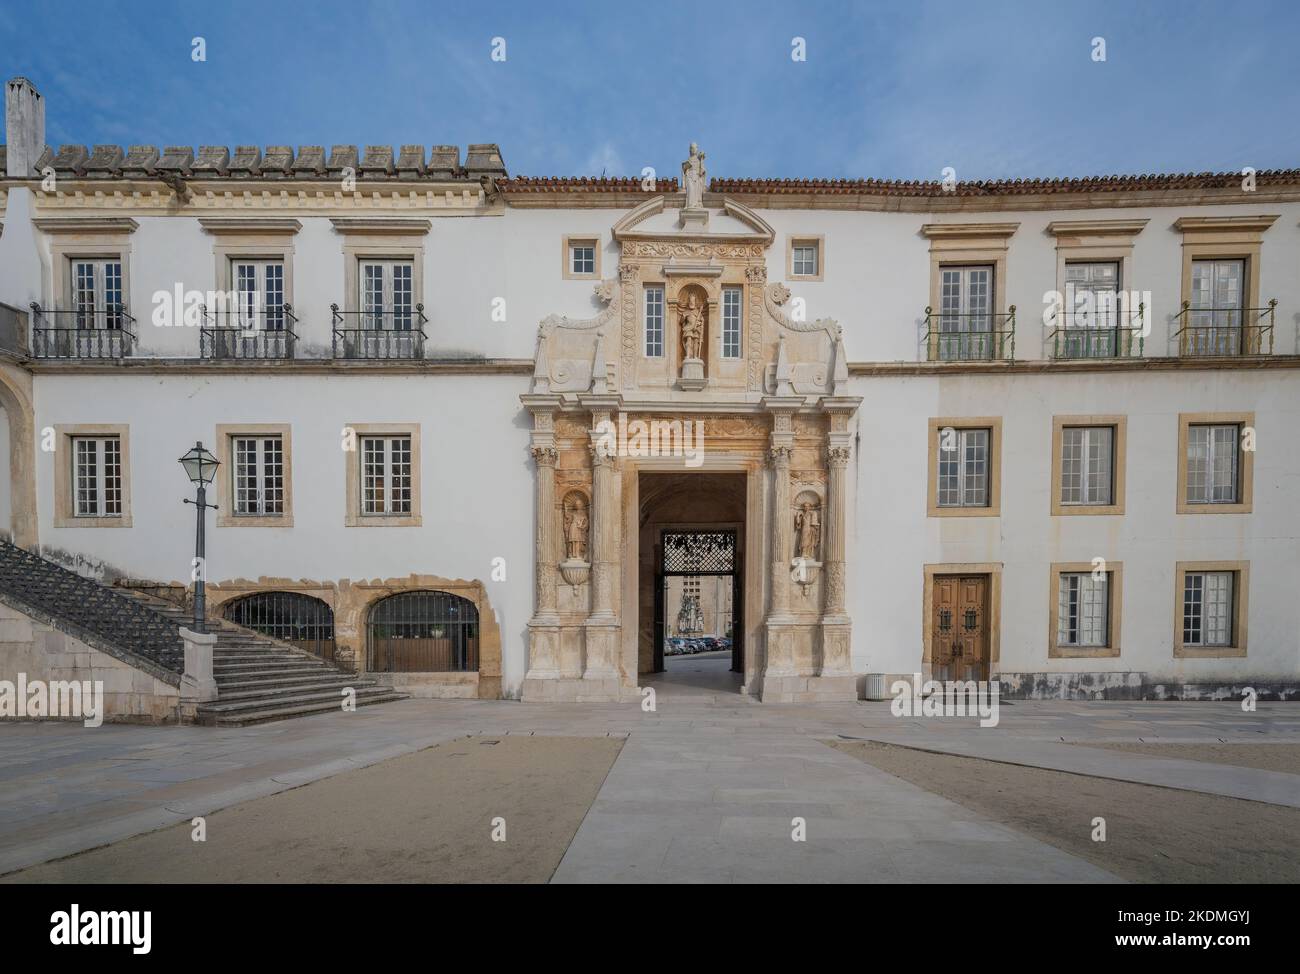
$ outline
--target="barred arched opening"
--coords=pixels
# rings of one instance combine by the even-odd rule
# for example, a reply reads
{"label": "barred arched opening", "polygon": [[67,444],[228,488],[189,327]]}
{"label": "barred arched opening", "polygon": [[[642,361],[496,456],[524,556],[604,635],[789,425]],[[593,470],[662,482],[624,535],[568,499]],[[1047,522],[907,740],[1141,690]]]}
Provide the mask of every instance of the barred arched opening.
{"label": "barred arched opening", "polygon": [[328,661],[334,661],[336,650],[333,612],[330,606],[320,599],[300,593],[284,592],[262,592],[234,599],[224,605],[223,614],[227,620],[269,636],[295,645]]}
{"label": "barred arched opening", "polygon": [[367,626],[367,669],[372,672],[436,672],[477,671],[479,666],[479,620],[477,608],[471,601],[450,593],[435,591],[417,591],[394,594],[376,602],[369,611]]}

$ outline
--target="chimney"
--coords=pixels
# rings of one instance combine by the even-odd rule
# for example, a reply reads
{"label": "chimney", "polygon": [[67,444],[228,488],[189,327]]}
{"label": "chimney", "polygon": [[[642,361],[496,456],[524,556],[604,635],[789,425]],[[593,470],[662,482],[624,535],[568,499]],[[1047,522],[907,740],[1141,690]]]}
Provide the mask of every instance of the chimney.
{"label": "chimney", "polygon": [[43,98],[27,78],[17,77],[6,82],[5,97],[5,108],[7,152],[6,175],[12,178],[28,178],[37,175],[36,164],[45,150],[45,111]]}

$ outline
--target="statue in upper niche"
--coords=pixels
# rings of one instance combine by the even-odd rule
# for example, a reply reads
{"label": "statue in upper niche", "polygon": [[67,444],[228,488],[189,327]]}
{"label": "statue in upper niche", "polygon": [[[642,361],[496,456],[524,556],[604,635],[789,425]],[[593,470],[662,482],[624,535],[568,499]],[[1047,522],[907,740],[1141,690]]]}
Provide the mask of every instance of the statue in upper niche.
{"label": "statue in upper niche", "polygon": [[689,150],[689,158],[682,163],[683,182],[686,196],[685,208],[690,209],[697,209],[702,208],[702,197],[704,190],[707,173],[704,164],[705,156],[696,143],[691,143]]}
{"label": "statue in upper niche", "polygon": [[696,294],[691,292],[684,307],[679,305],[680,332],[683,344],[685,360],[696,360],[700,358],[704,333],[704,316]]}
{"label": "statue in upper niche", "polygon": [[821,524],[820,513],[812,503],[804,502],[796,513],[795,521],[798,557],[808,561],[816,561],[821,538]]}

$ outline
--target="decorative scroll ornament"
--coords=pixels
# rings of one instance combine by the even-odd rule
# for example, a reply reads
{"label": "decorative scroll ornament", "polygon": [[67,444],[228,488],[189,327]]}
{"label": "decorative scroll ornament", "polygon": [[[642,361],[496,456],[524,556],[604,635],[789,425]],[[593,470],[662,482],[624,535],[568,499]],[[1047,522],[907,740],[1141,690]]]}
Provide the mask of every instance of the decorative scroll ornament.
{"label": "decorative scroll ornament", "polygon": [[842,333],[841,327],[834,318],[821,318],[812,322],[802,321],[794,321],[785,311],[782,306],[791,298],[791,291],[781,282],[775,282],[769,285],[765,293],[765,307],[768,314],[780,325],[787,330],[804,333],[819,331],[826,331],[833,341],[838,341]]}

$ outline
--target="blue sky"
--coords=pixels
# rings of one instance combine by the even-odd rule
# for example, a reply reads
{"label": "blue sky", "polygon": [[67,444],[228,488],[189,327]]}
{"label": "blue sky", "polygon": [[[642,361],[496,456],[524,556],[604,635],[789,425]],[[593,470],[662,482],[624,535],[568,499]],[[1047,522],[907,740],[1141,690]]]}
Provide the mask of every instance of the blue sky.
{"label": "blue sky", "polygon": [[[674,175],[690,140],[703,144],[711,175],[936,179],[951,165],[959,179],[1300,167],[1299,4],[1293,2],[1214,3],[1189,0],[1094,2],[752,2],[388,2],[80,2],[5,0],[0,9],[0,73],[30,76],[47,100],[47,142],[175,144],[369,144],[498,142],[513,175],[637,175],[646,164]],[[791,60],[793,37],[806,39],[807,61]],[[190,58],[195,35],[206,40],[206,62]],[[490,59],[494,36],[506,40],[506,61]],[[1092,60],[1092,38],[1106,41],[1106,61]]]}

